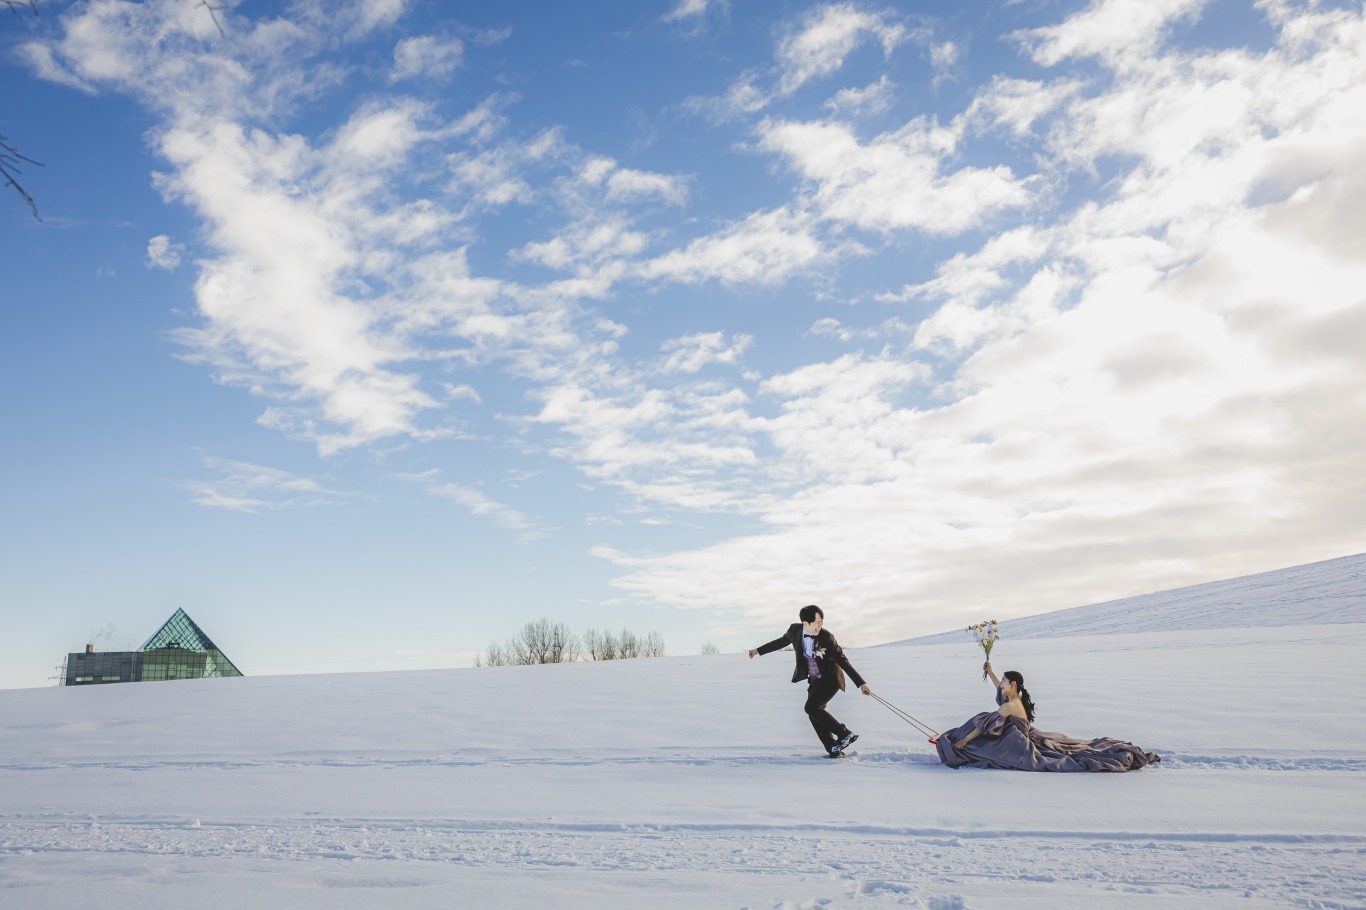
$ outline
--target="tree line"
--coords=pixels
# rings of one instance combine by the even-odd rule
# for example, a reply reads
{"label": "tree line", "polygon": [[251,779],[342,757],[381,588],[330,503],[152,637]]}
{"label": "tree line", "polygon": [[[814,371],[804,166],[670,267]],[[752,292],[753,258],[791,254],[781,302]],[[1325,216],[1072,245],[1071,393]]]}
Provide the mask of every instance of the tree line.
{"label": "tree line", "polygon": [[529,622],[503,643],[491,643],[485,651],[475,653],[474,663],[476,667],[512,666],[571,662],[579,660],[612,660],[664,656],[666,648],[662,636],[655,631],[642,636],[628,630],[617,632],[589,629],[581,636],[575,635],[566,624],[543,619]]}

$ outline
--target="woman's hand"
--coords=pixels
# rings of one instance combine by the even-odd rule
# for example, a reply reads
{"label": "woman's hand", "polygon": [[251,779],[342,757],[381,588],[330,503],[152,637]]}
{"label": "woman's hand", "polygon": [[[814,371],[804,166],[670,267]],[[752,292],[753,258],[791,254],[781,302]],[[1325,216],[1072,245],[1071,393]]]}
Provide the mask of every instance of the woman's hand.
{"label": "woman's hand", "polygon": [[983,663],[983,670],[984,674],[990,674],[992,671],[991,662],[988,660]]}

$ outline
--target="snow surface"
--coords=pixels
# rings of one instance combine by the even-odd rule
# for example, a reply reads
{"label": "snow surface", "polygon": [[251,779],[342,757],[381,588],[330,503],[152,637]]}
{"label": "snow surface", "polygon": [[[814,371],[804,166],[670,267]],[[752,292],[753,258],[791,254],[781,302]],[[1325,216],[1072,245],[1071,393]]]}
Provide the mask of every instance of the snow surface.
{"label": "snow surface", "polygon": [[[789,684],[791,655],[721,655],[538,667],[279,677],[0,691],[0,909],[25,910],[89,906],[112,910],[179,905],[204,908],[657,907],[1187,908],[1366,907],[1366,731],[1356,670],[1366,642],[1366,555],[1007,623],[994,663],[1024,672],[1046,730],[1127,738],[1164,756],[1160,766],[1122,775],[1056,775],[943,768],[923,738],[872,699],[841,694],[831,709],[861,735],[852,759],[822,759],[801,708],[805,687]],[[975,643],[962,634],[850,651],[875,693],[940,729],[992,705]],[[774,635],[791,619],[775,612]]]}
{"label": "snow surface", "polygon": [[[1243,577],[1010,620],[1008,635],[1011,639],[1166,630],[1204,630],[1366,622],[1366,553]],[[965,633],[956,630],[896,644],[938,644],[957,639]]]}

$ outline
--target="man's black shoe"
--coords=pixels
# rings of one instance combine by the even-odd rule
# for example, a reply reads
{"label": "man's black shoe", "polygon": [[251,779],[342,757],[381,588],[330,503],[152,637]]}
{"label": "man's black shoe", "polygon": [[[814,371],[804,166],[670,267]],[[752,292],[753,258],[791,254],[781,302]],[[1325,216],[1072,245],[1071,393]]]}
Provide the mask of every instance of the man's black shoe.
{"label": "man's black shoe", "polygon": [[825,757],[829,759],[840,759],[845,757],[844,753],[840,751],[832,751],[827,753]]}
{"label": "man's black shoe", "polygon": [[831,747],[832,754],[840,754],[858,739],[858,735],[851,732],[841,738],[835,745]]}

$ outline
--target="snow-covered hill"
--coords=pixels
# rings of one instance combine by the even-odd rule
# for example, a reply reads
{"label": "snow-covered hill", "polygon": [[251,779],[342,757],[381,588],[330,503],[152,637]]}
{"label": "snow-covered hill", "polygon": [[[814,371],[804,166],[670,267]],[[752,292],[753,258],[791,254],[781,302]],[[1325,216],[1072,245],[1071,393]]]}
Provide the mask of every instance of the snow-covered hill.
{"label": "snow-covered hill", "polygon": [[[785,653],[749,661],[743,654],[522,668],[253,678],[80,688],[0,691],[0,907],[11,910],[93,905],[111,910],[186,904],[205,908],[646,907],[1235,907],[1362,907],[1366,883],[1366,745],[1355,678],[1366,639],[1362,556],[1008,623],[995,663],[1023,670],[1047,729],[1127,738],[1164,756],[1161,765],[1128,775],[1033,775],[942,768],[923,738],[871,699],[842,694],[831,709],[861,734],[855,758],[833,763],[818,754]],[[974,644],[955,635],[852,651],[852,659],[877,693],[940,729],[992,705]],[[774,614],[775,634],[791,618]]]}
{"label": "snow-covered hill", "polygon": [[[1013,639],[1050,638],[1079,635],[1188,630],[1207,630],[1366,622],[1366,553],[1326,561],[1118,600],[1095,605],[1070,608],[1009,621],[1009,636]],[[951,640],[965,633],[955,630],[893,644],[934,644]]]}

